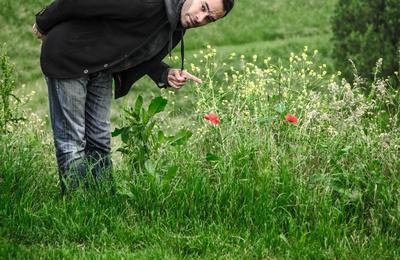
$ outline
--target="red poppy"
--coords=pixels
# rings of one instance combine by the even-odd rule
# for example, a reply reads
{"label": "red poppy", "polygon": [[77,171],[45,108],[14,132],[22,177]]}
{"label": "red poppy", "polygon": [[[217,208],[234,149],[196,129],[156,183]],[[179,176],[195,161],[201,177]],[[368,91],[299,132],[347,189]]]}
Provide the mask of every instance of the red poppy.
{"label": "red poppy", "polygon": [[298,118],[296,116],[289,114],[288,113],[285,117],[286,122],[291,122],[289,123],[297,124],[298,122]]}
{"label": "red poppy", "polygon": [[217,125],[220,123],[220,120],[218,116],[214,113],[210,113],[203,116],[205,117],[202,117],[206,120],[211,122],[212,124]]}

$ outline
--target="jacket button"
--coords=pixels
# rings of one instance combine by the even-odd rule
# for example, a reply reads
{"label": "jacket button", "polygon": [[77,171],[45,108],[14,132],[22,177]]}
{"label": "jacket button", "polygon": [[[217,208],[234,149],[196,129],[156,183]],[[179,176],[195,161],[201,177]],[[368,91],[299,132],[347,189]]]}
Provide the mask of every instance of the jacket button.
{"label": "jacket button", "polygon": [[107,68],[108,66],[108,64],[104,64],[104,68]]}
{"label": "jacket button", "polygon": [[86,73],[87,75],[88,71],[86,68],[83,72],[84,72],[85,75]]}

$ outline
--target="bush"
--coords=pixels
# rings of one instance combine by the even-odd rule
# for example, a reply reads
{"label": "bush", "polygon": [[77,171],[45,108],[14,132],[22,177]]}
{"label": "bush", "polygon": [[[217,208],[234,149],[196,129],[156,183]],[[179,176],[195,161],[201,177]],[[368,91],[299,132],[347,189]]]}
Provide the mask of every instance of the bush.
{"label": "bush", "polygon": [[[399,71],[400,25],[400,10],[398,7],[398,0],[339,0],[337,4],[335,13],[332,21],[334,48],[333,55],[337,68],[342,71],[347,79],[353,80],[353,70],[348,60],[352,60],[357,68],[357,75],[373,80],[376,74],[373,69],[380,58],[383,58],[382,71],[382,77],[390,76]],[[393,78],[393,83],[399,86],[399,79]]]}
{"label": "bush", "polygon": [[5,44],[0,50],[0,133],[5,132],[7,127],[10,123],[14,123],[22,119],[15,116],[16,112],[13,110],[10,102],[12,98],[18,101],[20,100],[12,93],[16,87],[14,67],[10,62],[5,49]]}

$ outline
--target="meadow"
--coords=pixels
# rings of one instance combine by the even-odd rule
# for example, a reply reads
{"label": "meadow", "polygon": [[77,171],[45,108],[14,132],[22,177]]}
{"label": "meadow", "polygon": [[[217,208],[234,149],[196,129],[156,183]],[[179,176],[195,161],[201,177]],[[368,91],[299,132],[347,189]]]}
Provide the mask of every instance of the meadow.
{"label": "meadow", "polygon": [[[398,258],[400,239],[400,134],[399,91],[393,88],[379,75],[380,63],[375,67],[376,77],[372,83],[359,78],[349,83],[333,67],[330,55],[332,47],[329,21],[335,4],[334,0],[264,1],[255,4],[248,0],[239,1],[230,15],[220,22],[188,32],[185,44],[187,48],[186,69],[204,80],[202,85],[191,84],[178,91],[160,90],[146,77],[125,97],[114,102],[112,112],[114,176],[116,192],[110,191],[109,187],[77,191],[65,197],[60,196],[57,170],[47,109],[47,90],[39,68],[40,42],[35,39],[30,31],[34,15],[47,1],[0,1],[1,42],[5,42],[9,58],[1,57],[2,71],[13,63],[15,68],[1,84],[1,95],[10,99],[9,103],[3,101],[2,119],[0,145],[0,257],[8,259],[67,258],[189,259],[341,258]],[[167,63],[179,65],[179,49]],[[15,98],[7,91],[6,86],[15,86]]]}

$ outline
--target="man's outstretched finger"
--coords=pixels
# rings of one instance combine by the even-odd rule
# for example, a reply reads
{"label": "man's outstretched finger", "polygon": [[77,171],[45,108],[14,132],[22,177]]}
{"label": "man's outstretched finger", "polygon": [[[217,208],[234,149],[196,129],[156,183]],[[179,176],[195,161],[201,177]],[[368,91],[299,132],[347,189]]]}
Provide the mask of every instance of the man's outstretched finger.
{"label": "man's outstretched finger", "polygon": [[187,78],[188,79],[195,81],[197,83],[201,84],[202,82],[203,81],[199,78],[198,78],[191,74],[185,71],[182,71],[183,76]]}

